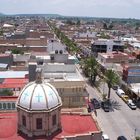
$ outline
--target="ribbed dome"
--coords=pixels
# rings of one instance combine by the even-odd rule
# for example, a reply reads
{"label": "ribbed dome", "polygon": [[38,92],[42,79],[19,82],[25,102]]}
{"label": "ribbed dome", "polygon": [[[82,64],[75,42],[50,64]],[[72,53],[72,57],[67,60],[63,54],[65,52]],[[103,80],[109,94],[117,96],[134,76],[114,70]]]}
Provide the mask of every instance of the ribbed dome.
{"label": "ribbed dome", "polygon": [[17,107],[20,107],[27,110],[34,111],[47,111],[51,109],[54,109],[62,105],[62,102],[60,97],[58,93],[54,87],[51,84],[43,82],[39,83],[35,82],[30,82],[32,83],[27,84],[23,89],[20,94],[17,103]]}

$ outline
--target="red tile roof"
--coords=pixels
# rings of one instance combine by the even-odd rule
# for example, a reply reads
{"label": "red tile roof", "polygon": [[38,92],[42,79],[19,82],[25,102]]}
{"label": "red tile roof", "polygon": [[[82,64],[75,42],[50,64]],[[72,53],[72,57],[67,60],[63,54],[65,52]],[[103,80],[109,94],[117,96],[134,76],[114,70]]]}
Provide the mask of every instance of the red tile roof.
{"label": "red tile roof", "polygon": [[17,79],[15,78],[16,79],[12,78],[8,78],[4,79],[4,80],[2,84],[0,84],[0,88],[22,88],[28,83],[28,79],[24,78]]}
{"label": "red tile roof", "polygon": [[15,83],[18,84],[16,83],[21,84],[26,84],[28,81],[28,79],[22,78],[16,78],[18,79],[14,78],[8,78],[4,79],[3,83],[8,84],[13,84]]}
{"label": "red tile roof", "polygon": [[[84,133],[99,131],[97,126],[93,119],[89,114],[88,116],[82,115],[74,115],[62,114],[61,117],[62,128],[62,132],[59,133],[53,137],[49,138],[49,139],[53,140],[62,138],[60,137],[62,136],[70,136],[78,134],[86,134]],[[17,134],[17,113],[1,113],[0,116],[0,140],[23,140],[28,139]],[[42,140],[47,138],[41,138]]]}

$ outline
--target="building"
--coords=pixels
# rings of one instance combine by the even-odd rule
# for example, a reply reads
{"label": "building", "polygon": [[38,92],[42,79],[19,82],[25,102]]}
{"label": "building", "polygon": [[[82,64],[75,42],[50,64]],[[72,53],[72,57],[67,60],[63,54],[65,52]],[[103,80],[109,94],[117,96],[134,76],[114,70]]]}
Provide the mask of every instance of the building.
{"label": "building", "polygon": [[122,64],[127,63],[128,63],[129,57],[129,55],[125,53],[120,52],[116,51],[118,52],[114,52],[102,53],[98,53],[98,58],[97,58],[99,62],[104,64],[109,63],[124,63]]}
{"label": "building", "polygon": [[35,82],[31,82],[25,86],[21,92],[17,101],[18,122],[18,130],[19,134],[21,132],[27,135],[28,135],[28,137],[38,136],[42,136],[42,135],[46,136],[50,136],[51,135],[55,132],[61,129],[61,121],[60,123],[61,109],[62,103],[58,93],[54,87],[48,83],[45,83],[41,78],[41,72],[38,72],[37,70],[37,77]]}
{"label": "building", "polygon": [[90,114],[86,114],[72,113],[71,112],[67,113],[61,113],[61,124],[62,128],[61,131],[57,131],[57,132],[48,137],[45,136],[35,137],[32,138],[20,133],[17,133],[17,129],[18,118],[16,110],[13,110],[13,111],[2,113],[4,112],[0,112],[0,127],[1,125],[0,134],[0,139],[7,140],[34,140],[32,139],[39,140],[59,140],[57,139],[64,140],[101,140],[102,134],[102,132],[95,118],[93,118]]}
{"label": "building", "polygon": [[[29,66],[29,81],[34,81],[35,79],[35,74],[36,68],[42,68],[44,80],[49,83],[53,85],[57,90],[59,94],[61,97],[63,103],[63,107],[80,107],[85,106],[85,98],[89,96],[88,95],[86,89],[86,83],[75,64],[76,62],[76,61],[75,57],[71,56],[66,52],[61,51],[55,52],[57,51],[53,52],[49,55],[43,56],[41,57],[40,55],[40,59],[33,59],[35,60],[30,61]],[[36,58],[38,57],[37,55]]]}
{"label": "building", "polygon": [[47,50],[48,53],[54,52],[55,50],[59,51],[62,50],[64,52],[66,50],[66,46],[56,40],[52,39],[48,41]]}
{"label": "building", "polygon": [[[0,97],[0,122],[1,126],[0,133],[0,138],[7,140],[11,139],[18,140],[33,139],[40,140],[38,139],[46,140],[44,139],[51,140],[55,140],[59,139],[66,140],[64,139],[71,140],[101,140],[102,132],[95,118],[91,114],[85,113],[84,114],[76,112],[69,112],[69,110],[62,112],[61,111],[62,102],[60,97],[56,89],[50,84],[46,82],[42,79],[40,69],[37,70],[36,80],[25,85],[20,94],[18,98],[16,97]],[[17,108],[17,111],[15,107],[15,102],[17,98],[16,106]],[[81,109],[76,108],[80,111]]]}
{"label": "building", "polygon": [[60,44],[58,48],[57,47],[58,45],[55,46],[53,51],[50,50],[49,54],[43,55],[37,55],[31,58],[35,58],[29,61],[29,81],[34,81],[35,79],[36,68],[41,68],[43,73],[44,80],[49,83],[53,85],[57,90],[61,98],[63,103],[63,107],[80,107],[85,106],[85,98],[89,96],[88,95],[86,89],[86,83],[84,79],[76,66],[77,60],[74,56],[70,56],[66,51],[64,46],[59,43]]}
{"label": "building", "polygon": [[100,39],[95,41],[94,41],[91,46],[92,52],[96,55],[99,53],[106,53],[114,51],[119,51],[123,52],[124,50],[124,44],[119,40],[110,40],[104,39]]}
{"label": "building", "polygon": [[0,54],[0,63],[5,64],[9,65],[7,66],[10,67],[13,63],[13,55],[11,54]]}
{"label": "building", "polygon": [[16,109],[16,102],[18,97],[16,96],[0,96],[0,112],[11,111],[15,111]]}
{"label": "building", "polygon": [[130,84],[133,83],[140,83],[140,65],[138,64],[126,64],[128,65],[124,65],[123,70],[123,80],[128,83]]}

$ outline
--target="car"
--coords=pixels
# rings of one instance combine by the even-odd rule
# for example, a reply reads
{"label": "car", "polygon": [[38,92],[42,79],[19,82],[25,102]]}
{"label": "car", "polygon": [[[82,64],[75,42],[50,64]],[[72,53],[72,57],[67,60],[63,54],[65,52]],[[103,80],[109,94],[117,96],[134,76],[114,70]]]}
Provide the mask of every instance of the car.
{"label": "car", "polygon": [[136,106],[131,99],[129,99],[127,104],[132,110],[136,110],[137,107]]}
{"label": "car", "polygon": [[122,97],[121,95],[122,100],[126,103],[128,102],[129,98],[127,95],[123,95]]}
{"label": "car", "polygon": [[120,136],[116,139],[119,140],[126,140],[128,139],[124,136]]}
{"label": "car", "polygon": [[109,112],[110,109],[109,104],[107,101],[103,101],[102,103],[101,101],[101,105],[103,109],[105,112]]}
{"label": "car", "polygon": [[99,101],[95,98],[93,98],[92,97],[91,102],[93,105],[95,109],[100,109],[101,106]]}
{"label": "car", "polygon": [[103,134],[102,136],[102,140],[110,140],[107,134]]}
{"label": "car", "polygon": [[117,95],[121,97],[121,96],[125,95],[125,93],[122,89],[118,88],[116,91]]}
{"label": "car", "polygon": [[119,89],[119,86],[118,85],[114,85],[112,88],[112,89],[117,90]]}

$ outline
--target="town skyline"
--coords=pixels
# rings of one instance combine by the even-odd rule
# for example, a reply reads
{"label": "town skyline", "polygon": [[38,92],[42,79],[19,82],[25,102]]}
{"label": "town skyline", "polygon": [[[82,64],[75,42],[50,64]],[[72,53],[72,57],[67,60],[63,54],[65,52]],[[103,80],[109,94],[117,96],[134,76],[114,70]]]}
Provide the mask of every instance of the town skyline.
{"label": "town skyline", "polygon": [[114,1],[110,0],[102,1],[104,0],[89,0],[88,2],[85,0],[82,1],[78,0],[73,0],[69,1],[63,0],[52,0],[54,1],[48,0],[40,0],[40,2],[39,2],[36,0],[29,0],[31,1],[24,0],[20,0],[20,2],[17,0],[1,0],[0,5],[1,13],[8,14],[8,15],[17,14],[57,14],[65,16],[73,16],[92,17],[99,17],[118,18],[133,18],[140,19],[140,15],[138,14],[140,11],[139,6],[140,8],[140,1],[138,0],[118,0]]}

